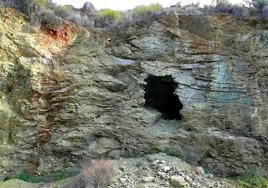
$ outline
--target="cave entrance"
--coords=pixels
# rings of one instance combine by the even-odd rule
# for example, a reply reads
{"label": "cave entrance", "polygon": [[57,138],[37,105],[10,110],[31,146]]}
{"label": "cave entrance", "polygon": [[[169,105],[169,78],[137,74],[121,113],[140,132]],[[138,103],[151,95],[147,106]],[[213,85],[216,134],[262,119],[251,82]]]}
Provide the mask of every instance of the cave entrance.
{"label": "cave entrance", "polygon": [[146,107],[150,107],[155,109],[163,114],[162,117],[165,119],[173,120],[171,119],[181,120],[182,118],[180,112],[180,111],[183,107],[183,105],[180,101],[178,97],[175,93],[175,91],[178,85],[171,76],[156,76],[150,75],[149,77],[145,79],[146,84],[145,89],[145,105]]}

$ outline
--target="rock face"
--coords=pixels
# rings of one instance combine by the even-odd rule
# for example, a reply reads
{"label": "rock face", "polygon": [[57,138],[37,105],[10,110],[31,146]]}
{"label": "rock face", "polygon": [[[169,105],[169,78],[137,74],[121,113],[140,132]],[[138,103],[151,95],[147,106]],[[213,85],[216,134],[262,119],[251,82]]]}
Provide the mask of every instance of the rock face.
{"label": "rock face", "polygon": [[[77,37],[73,33],[67,42],[54,41],[44,42],[48,35],[38,32],[34,34],[23,31],[26,22],[22,15],[12,12],[9,25],[1,15],[0,54],[0,118],[1,122],[0,135],[0,177],[20,171],[28,171],[32,173],[46,173],[62,169],[66,161],[73,166],[93,158],[108,157],[112,158],[140,156],[156,150],[177,155],[191,164],[201,166],[210,172],[220,176],[238,175],[249,171],[267,173],[268,142],[267,138],[268,132],[268,64],[266,59],[268,55],[268,32],[264,24],[255,20],[243,20],[221,15],[189,15],[163,14],[148,23],[135,24],[112,34],[94,29],[81,29]],[[169,95],[174,90],[181,104],[181,108],[172,108],[172,113],[179,113],[181,118],[170,118],[170,111],[160,111],[172,103],[163,103],[159,105],[145,106],[145,89],[151,87],[145,80],[154,77],[171,84],[172,89],[158,92],[159,97]],[[6,15],[7,9],[2,9],[1,14]],[[150,92],[147,96],[154,95]]]}
{"label": "rock face", "polygon": [[94,6],[91,2],[87,1],[88,2],[85,2],[83,7],[81,8],[82,12],[90,16],[92,16],[96,15],[97,11]]}
{"label": "rock face", "polygon": [[96,12],[96,10],[93,4],[92,3],[87,1],[86,3],[85,1],[83,8],[82,9],[84,12],[91,13],[91,14]]}

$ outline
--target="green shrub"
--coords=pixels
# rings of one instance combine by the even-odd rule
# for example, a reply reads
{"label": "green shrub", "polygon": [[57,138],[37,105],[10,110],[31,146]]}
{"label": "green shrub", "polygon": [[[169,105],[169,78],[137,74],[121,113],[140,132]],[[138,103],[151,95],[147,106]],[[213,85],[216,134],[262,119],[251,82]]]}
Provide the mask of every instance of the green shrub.
{"label": "green shrub", "polygon": [[47,28],[51,30],[55,30],[59,28],[63,25],[63,20],[55,15],[53,12],[49,11],[48,12],[44,12],[41,16],[41,24],[45,26]]}
{"label": "green shrub", "polygon": [[49,2],[48,0],[32,0],[31,4],[37,5],[41,8],[44,9],[48,6]]}
{"label": "green shrub", "polygon": [[111,9],[103,9],[99,11],[97,15],[98,15],[99,18],[106,20],[117,22],[121,21],[123,19],[123,15],[120,11],[116,11]]}
{"label": "green shrub", "polygon": [[243,18],[244,17],[247,15],[247,9],[243,6],[238,5],[234,5],[226,1],[226,2],[221,1],[223,2],[219,3],[214,7],[215,6],[211,6],[208,8],[208,12],[213,13],[222,13],[230,15],[237,17]]}
{"label": "green shrub", "polygon": [[71,7],[67,5],[61,6],[62,5],[58,5],[54,7],[54,11],[56,15],[64,18],[68,16],[69,15],[71,11]]}
{"label": "green shrub", "polygon": [[54,6],[54,2],[53,4],[51,0],[13,0],[8,2],[12,2],[14,3],[9,3],[8,7],[9,6],[10,6],[14,8],[19,10],[28,16],[33,17],[33,16],[37,17],[33,19],[38,20],[40,15],[42,13],[46,10],[50,8],[52,6]]}
{"label": "green shrub", "polygon": [[153,4],[146,6],[147,5],[142,5],[138,6],[133,9],[133,15],[136,16],[144,16],[150,13],[152,13],[158,11],[162,9],[162,6],[159,4]]}
{"label": "green shrub", "polygon": [[158,148],[154,148],[156,147],[152,148],[148,151],[148,154],[156,154],[161,152],[166,154],[166,155],[174,157],[181,158],[181,154],[180,153],[177,149],[173,148],[168,148],[164,150],[162,150]]}
{"label": "green shrub", "polygon": [[22,180],[27,182],[36,183],[45,182],[47,183],[53,181],[57,181],[65,179],[78,175],[78,173],[76,172],[72,172],[58,171],[56,172],[55,172],[45,176],[33,175],[28,174],[30,173],[24,172],[23,172],[14,176],[7,177],[5,180],[13,179],[17,179]]}
{"label": "green shrub", "polygon": [[156,154],[162,152],[159,148],[154,148],[156,147],[152,148],[151,148],[148,153],[149,154]]}
{"label": "green shrub", "polygon": [[137,152],[130,150],[126,151],[128,150],[124,151],[123,156],[125,158],[135,158],[139,157],[139,154]]}
{"label": "green shrub", "polygon": [[213,4],[214,2],[215,6],[218,6],[223,4],[227,4],[231,3],[227,0],[213,0]]}
{"label": "green shrub", "polygon": [[122,21],[123,21],[124,17],[122,12],[109,9],[103,9],[99,11],[98,10],[96,18],[95,23],[97,27],[104,27],[113,25]]}
{"label": "green shrub", "polygon": [[235,178],[235,179],[242,188],[267,188],[268,186],[268,179],[260,176],[250,175],[243,175],[245,176],[240,176]]}
{"label": "green shrub", "polygon": [[170,156],[174,157],[181,158],[181,156],[180,152],[176,149],[172,148],[169,148],[167,149],[163,152]]}

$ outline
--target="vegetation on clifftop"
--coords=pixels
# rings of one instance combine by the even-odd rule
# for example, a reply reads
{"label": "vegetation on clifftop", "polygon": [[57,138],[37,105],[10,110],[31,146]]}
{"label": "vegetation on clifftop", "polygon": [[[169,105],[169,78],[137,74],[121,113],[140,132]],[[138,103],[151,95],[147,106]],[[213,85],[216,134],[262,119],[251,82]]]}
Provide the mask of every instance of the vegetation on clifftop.
{"label": "vegetation on clifftop", "polygon": [[109,25],[115,23],[117,23],[123,20],[123,14],[122,12],[110,9],[103,9],[97,12],[97,19],[101,26]]}
{"label": "vegetation on clifftop", "polygon": [[248,7],[241,5],[234,5],[226,0],[215,0],[213,5],[206,6],[202,8],[197,4],[191,4],[184,6],[177,5],[170,8],[163,8],[160,4],[142,5],[136,7],[132,10],[128,11],[119,11],[108,9],[104,9],[96,11],[93,5],[86,10],[84,10],[88,5],[80,9],[76,9],[69,5],[62,6],[54,3],[50,0],[27,0],[23,1],[15,0],[6,0],[1,3],[5,6],[10,6],[20,10],[29,16],[32,21],[32,25],[36,26],[41,23],[50,29],[55,29],[62,26],[63,21],[66,20],[76,23],[77,25],[89,27],[100,27],[105,28],[117,25],[119,26],[123,26],[140,21],[153,19],[154,15],[158,15],[162,12],[176,12],[179,14],[221,13],[242,18],[250,16],[253,11],[255,15],[259,14],[264,20],[268,20],[268,0],[248,0]]}
{"label": "vegetation on clifftop", "polygon": [[[91,19],[95,22],[98,22],[99,21],[98,18],[102,18],[103,20],[106,21],[107,18],[108,22],[104,22],[104,24],[101,27],[108,27],[116,22],[116,24],[121,22],[125,22],[126,20],[129,20],[130,21],[130,23],[133,23],[131,21],[135,21],[135,19],[133,19],[133,12],[129,12],[128,18],[126,12],[121,13],[123,12],[113,11],[113,10],[103,10],[98,12],[96,12],[96,14],[94,14],[91,12],[89,13],[82,13],[80,12],[78,10],[72,9],[72,7],[59,7],[59,6],[54,7],[53,6],[51,7],[50,4],[45,3],[45,4],[39,6],[38,3],[35,2],[37,4],[33,4],[34,6],[32,6],[32,12],[30,16],[39,15],[38,19],[34,21],[39,22],[44,26],[49,29],[54,30],[57,29],[64,22],[64,14],[67,17],[71,15],[80,15],[80,17],[77,18],[74,16],[74,20],[78,20],[79,19],[83,20],[85,18]],[[172,45],[170,45],[171,47],[167,47],[168,49],[172,49],[172,53],[173,53],[173,48],[174,46],[178,46],[177,43],[172,44],[172,41],[176,41],[174,40],[174,34],[177,40],[180,42],[180,44],[184,43],[184,42],[188,44],[188,40],[185,39],[197,39],[192,37],[195,36],[196,33],[189,32],[190,35],[183,33],[184,35],[179,35],[179,33],[174,33],[173,30],[172,30],[173,28],[169,28],[165,26],[170,25],[170,22],[166,22],[166,24],[163,26],[161,30],[159,29],[161,26],[160,24],[153,24],[153,26],[155,26],[151,31],[151,33],[148,32],[147,26],[146,29],[144,29],[144,32],[145,34],[142,36],[146,35],[150,37],[156,35],[158,35],[153,32],[152,31],[160,31],[158,33],[160,33],[159,35],[163,33],[160,33],[161,31],[165,30],[166,28],[171,29],[169,30],[170,32],[167,33],[167,38],[164,38],[164,40],[162,40],[162,37],[161,40],[166,42],[160,43],[161,45],[158,45],[159,43],[156,43],[157,44],[157,47],[166,46],[161,44],[168,44],[171,43]],[[93,43],[95,41],[91,39],[96,36],[95,35],[98,36],[98,35],[94,33],[95,35],[92,34],[92,36],[91,35],[88,35],[88,38],[85,37],[82,37],[78,41],[76,41],[75,45],[72,47],[72,49],[79,49],[79,50],[75,51],[76,53],[72,52],[69,56],[71,60],[70,61],[75,61],[77,65],[80,64],[80,61],[77,61],[78,59],[71,59],[71,56],[73,56],[75,54],[80,57],[79,58],[83,58],[81,61],[82,62],[83,59],[83,62],[87,63],[87,62],[92,62],[96,64],[98,64],[98,63],[95,63],[95,61],[92,61],[91,55],[89,59],[84,59],[84,55],[76,52],[85,52],[86,55],[88,54],[89,50],[86,49],[90,48],[90,51],[93,52],[92,57],[96,57],[96,54],[99,55],[99,51],[101,50],[97,50],[97,52],[95,54],[94,49],[99,49],[100,47],[97,44]],[[242,185],[246,186],[246,187],[252,187],[252,185],[256,186],[256,187],[267,187],[267,179],[261,177],[256,177],[255,175],[254,177],[243,177],[244,178],[238,179],[238,182]],[[233,5],[230,4],[222,4],[220,3],[214,7],[220,11],[217,12],[222,13],[230,14],[230,15],[238,16],[238,17],[244,17],[242,16],[240,14],[235,14],[237,12],[233,10],[237,10],[233,8]],[[9,76],[7,80],[8,80],[5,93],[9,93],[15,91],[21,92],[13,86],[12,83],[16,82],[14,81],[15,78]],[[180,157],[180,153],[178,151],[172,148],[169,150],[162,151],[157,148],[151,151],[152,153],[165,152],[167,154],[171,156]],[[210,43],[203,43],[203,41],[201,41],[201,44],[205,44],[201,46],[208,46],[209,48],[205,48],[205,50],[203,51],[203,48],[201,53],[206,53],[206,49],[208,49],[208,52],[207,52],[209,54],[214,52],[211,46],[210,46]],[[30,60],[31,57],[37,57],[37,55],[28,55],[29,54],[29,52],[27,52],[28,54],[25,53],[27,55],[21,55],[19,53],[16,53],[19,54],[18,56],[23,56],[25,58],[21,60]],[[105,66],[102,65],[100,69],[107,66],[106,65],[110,65],[111,64],[111,59],[113,59],[114,57],[106,55],[109,53],[105,54],[105,58],[109,59],[107,64],[104,64]],[[13,141],[13,137],[15,137],[15,134],[13,135],[13,131],[10,139],[10,134],[7,135],[8,140],[11,144],[13,144],[17,142],[15,140]],[[147,11],[147,12],[150,12],[150,15],[157,14],[160,9],[149,9],[150,11]],[[78,144],[76,144],[75,147],[77,147],[77,145],[85,143],[86,147],[88,147],[88,143],[87,142],[83,142],[85,137],[89,138],[88,135],[81,137],[83,141]],[[148,37],[143,39],[144,41],[146,41],[147,43],[145,43],[144,42],[140,44],[148,44],[148,42],[147,41],[149,41],[149,45],[152,44],[151,40],[152,41],[151,38],[149,38]],[[28,71],[28,69],[25,68],[25,71],[22,72],[16,72],[14,71],[14,74],[18,75],[19,76],[27,74],[24,74],[26,70]],[[230,36],[230,38],[225,37],[227,38],[226,41],[228,41],[229,44],[231,41],[232,43],[236,41],[233,41],[234,38],[235,38],[234,36]],[[21,174],[18,178],[33,178],[31,177],[29,175]],[[60,152],[63,151],[62,147],[59,147],[59,150],[55,151],[55,152],[59,152],[61,154],[60,157],[65,157],[65,152],[64,155]],[[246,34],[248,34],[249,32],[247,32],[248,30],[245,29],[245,32],[242,33],[241,35],[244,35],[244,36],[239,36],[239,39],[245,36],[246,36],[246,38],[250,38],[248,36],[244,35],[244,33]],[[153,18],[148,16],[147,13],[146,14],[140,14],[142,20],[143,18]],[[21,62],[18,61],[13,61],[20,65],[21,67],[18,68],[14,66],[14,68],[17,71],[17,69],[20,70],[23,64],[19,64]],[[16,38],[13,35],[12,31],[11,33],[8,33],[9,35],[7,35],[8,37],[5,38],[9,39],[9,38]],[[226,153],[223,154],[232,153],[232,151],[236,151],[236,149],[231,148],[232,150],[226,150]],[[84,43],[84,44],[81,43],[80,40],[91,41],[93,41],[92,43]],[[16,96],[17,93],[13,92],[10,98],[12,99],[12,101],[16,101],[15,99],[12,99],[13,96]],[[50,97],[48,97],[50,99],[45,101],[47,105],[48,104],[51,105],[51,103],[50,103],[52,100]],[[239,30],[237,29],[239,26],[236,25],[230,29],[236,29],[234,32],[237,32]],[[214,26],[214,28],[217,28],[217,30],[226,31],[218,27],[219,23],[218,25],[213,25]],[[105,39],[103,39],[103,42],[98,42],[101,43],[102,46],[104,43],[106,39],[108,40],[108,37],[107,36],[105,36]],[[100,79],[101,81],[98,80],[96,81],[96,85],[101,85],[99,83],[101,83],[103,81]],[[31,49],[30,47],[32,47],[26,43],[27,45],[25,45],[26,47],[24,47],[25,49]],[[66,153],[69,152],[70,145],[66,145],[64,147],[68,148]],[[254,148],[258,148],[258,145],[256,144],[256,147],[252,144],[253,142],[249,142],[250,143],[250,146],[254,146]],[[4,49],[5,51],[9,51],[9,48],[4,46],[2,49]],[[11,42],[8,43],[6,42],[7,45],[6,46],[8,46],[13,43],[13,40],[10,40]],[[163,51],[164,56],[169,53],[166,53],[165,49],[164,50],[160,49],[161,51]],[[53,88],[54,89],[53,92],[58,93],[58,88]],[[11,127],[8,127],[8,133],[10,132],[10,129],[13,129],[13,127],[14,125],[11,126]],[[128,58],[130,57],[124,57],[125,54],[124,55],[125,51],[128,51],[124,49],[123,54],[121,57]],[[201,10],[198,6],[193,7],[195,8],[195,10]],[[8,24],[7,27],[6,27],[9,32],[11,28]],[[20,45],[25,43],[16,42],[16,45]],[[55,114],[55,111],[58,113],[58,109],[54,111],[52,111],[52,113],[49,114]],[[57,98],[55,98],[55,101],[57,102],[59,98],[59,97],[57,97],[57,94],[55,95]],[[80,80],[74,80],[74,83],[76,81],[76,83],[80,83]],[[11,71],[7,75],[12,75],[13,74],[13,69],[12,72]],[[98,136],[97,134],[92,136],[94,139],[93,140]],[[161,9],[162,12],[169,11],[165,9]],[[133,59],[139,59],[139,56],[137,55],[135,56],[136,58],[133,58]],[[252,35],[253,37],[257,36],[259,37],[258,34],[254,33],[254,36]],[[184,36],[185,40],[179,41],[180,38],[183,38]],[[36,64],[36,63],[29,62],[29,65]],[[176,138],[174,139],[176,143],[179,138],[176,137]],[[236,145],[241,146],[244,144],[240,142],[239,144]],[[62,80],[57,80],[59,83],[63,83]],[[118,81],[116,84],[118,83],[124,86],[125,85]],[[189,24],[190,22],[188,20],[186,20],[186,24]],[[254,37],[252,41],[255,43],[255,41],[257,41]],[[219,145],[217,144],[219,142],[215,143],[216,148]],[[153,42],[157,42],[158,40],[153,39]],[[201,28],[195,25],[196,28],[198,28],[198,30]],[[22,23],[20,21],[18,25],[22,25]],[[194,128],[191,128],[189,129],[191,132]],[[32,141],[31,140],[30,141],[27,140],[27,144]],[[8,21],[12,20],[10,18],[7,18]],[[146,50],[146,48],[144,48],[145,50],[141,49],[141,51],[145,51]],[[210,60],[210,58],[207,58],[205,59],[205,63],[207,59]],[[69,121],[69,119],[73,118],[72,115],[71,118],[68,117],[69,119],[66,120]],[[224,47],[227,42],[226,43],[222,43]],[[240,51],[239,50],[237,54],[240,55]],[[62,140],[62,137],[59,137],[59,140]],[[76,136],[75,139],[73,139],[73,137],[70,140],[76,140]],[[223,25],[222,27],[227,25],[227,24],[222,24]],[[263,12],[263,8],[268,6],[263,6],[262,11]],[[201,24],[206,25],[202,21]],[[212,155],[210,153],[208,153],[208,156]],[[28,41],[28,38],[25,38],[26,41]],[[131,51],[131,50],[129,52],[134,53],[134,51]],[[21,80],[21,77],[18,78],[18,80]],[[117,148],[121,149],[120,145]],[[10,148],[6,153],[9,153]],[[214,153],[218,153],[218,149],[217,152],[214,152],[212,154],[214,154]],[[236,159],[238,158],[237,155],[235,155]],[[177,8],[174,9],[175,12],[177,10]],[[193,49],[195,49],[195,47],[191,46]],[[255,164],[259,164],[257,162],[254,162]],[[264,45],[260,46],[261,49]],[[166,61],[162,60],[161,61],[164,61],[164,65]],[[135,117],[135,120],[137,120],[138,118]],[[175,19],[177,21],[177,17],[175,17]],[[217,38],[217,40],[220,39],[220,37]],[[187,54],[187,58],[190,56]],[[254,65],[258,63],[253,62],[254,63]],[[107,132],[109,132],[110,130],[109,128]],[[23,159],[25,159],[23,157],[19,157]],[[238,165],[240,169],[241,165]],[[219,51],[223,49],[216,49],[219,50]],[[85,49],[84,51],[83,50],[80,50],[80,49]],[[190,8],[191,11],[191,6],[188,7]],[[112,37],[112,42],[114,41]],[[228,56],[228,57],[233,57],[233,56]],[[259,74],[259,72],[257,72],[256,74]],[[246,78],[242,78],[246,80],[247,77]],[[18,82],[18,85],[20,84],[20,82]],[[131,104],[126,106],[131,106]],[[257,153],[257,152],[252,152],[252,153]],[[249,158],[254,158],[254,156]],[[218,51],[215,53],[216,54],[218,53]],[[244,55],[244,52],[241,53]],[[150,58],[154,60],[154,57],[153,58]],[[28,80],[28,77],[25,80]],[[5,115],[4,118],[7,118]],[[226,121],[229,121],[229,119],[226,120]],[[8,122],[8,125],[11,121]],[[221,124],[221,121],[218,123]],[[234,19],[230,19],[230,20],[234,20]],[[226,32],[226,34],[230,34]],[[258,40],[262,38],[258,38]],[[199,47],[199,43],[197,47]],[[153,50],[155,46],[153,46]],[[150,53],[154,55],[154,53]],[[188,60],[186,58],[184,60]],[[63,68],[63,66],[59,68]],[[107,73],[109,70],[107,69]],[[205,72],[207,72],[205,68]],[[51,90],[49,90],[49,94]],[[85,121],[89,121],[87,119]],[[228,123],[228,127],[229,127],[229,123]],[[232,143],[230,145],[233,146]],[[61,145],[57,145],[57,146],[61,146]],[[142,145],[142,149],[144,146]],[[247,44],[245,43],[242,45]],[[5,54],[6,52],[2,53]],[[46,94],[45,97],[47,98]],[[23,97],[20,98],[24,99]],[[52,127],[51,125],[49,128]],[[234,23],[237,23],[237,22],[234,22]],[[93,24],[93,26],[96,26]],[[134,30],[134,33],[136,30]],[[130,36],[133,36],[133,35],[130,35]],[[265,35],[264,35],[264,38],[265,38]],[[24,38],[24,37],[21,37],[21,38]],[[132,39],[135,39],[134,37]],[[195,40],[195,42],[198,40]],[[140,46],[143,46],[143,45],[140,45]],[[32,49],[35,49],[35,48],[32,48]],[[259,56],[255,54],[254,55]],[[198,58],[201,58],[198,56]],[[241,56],[238,56],[238,57],[241,57]],[[100,59],[100,62],[102,59]],[[200,59],[198,59],[198,62]],[[33,62],[36,62],[36,61],[33,61]],[[105,61],[102,61],[106,63]],[[232,62],[233,64],[236,64]],[[99,69],[96,69],[96,70],[99,70]],[[248,70],[246,71],[248,73]],[[99,73],[96,71],[96,73]],[[259,79],[259,78],[256,78],[256,79]],[[48,87],[50,89],[51,87]],[[62,96],[60,96],[60,99]],[[83,101],[84,101],[84,98],[83,98]],[[95,98],[93,99],[95,101]],[[77,101],[74,102],[77,103]],[[13,109],[13,108],[10,108],[10,109]],[[35,121],[35,122],[38,122],[38,121]],[[49,129],[49,132],[51,129]],[[181,138],[184,139],[184,137]],[[122,141],[122,143],[125,143]],[[58,143],[58,142],[55,142],[55,143]],[[172,142],[169,142],[169,143],[172,143]],[[213,156],[214,158],[217,158]],[[11,160],[11,162],[14,162]],[[68,165],[66,165],[66,168]],[[105,165],[105,167],[108,165]],[[90,181],[90,180],[87,180],[87,181]],[[79,47],[82,46],[81,48]],[[210,38],[208,40],[209,41]],[[158,54],[158,52],[156,54]],[[260,69],[262,69],[262,67]],[[110,103],[108,105],[110,105]],[[136,108],[136,106],[134,106]],[[122,123],[124,125],[124,123]],[[229,137],[228,138],[230,140]],[[92,174],[90,174],[92,176]]]}
{"label": "vegetation on clifftop", "polygon": [[133,9],[133,16],[137,16],[135,17],[142,16],[147,16],[145,15],[150,14],[161,10],[162,9],[164,8],[159,4],[152,4],[150,5],[142,5],[138,6]]}

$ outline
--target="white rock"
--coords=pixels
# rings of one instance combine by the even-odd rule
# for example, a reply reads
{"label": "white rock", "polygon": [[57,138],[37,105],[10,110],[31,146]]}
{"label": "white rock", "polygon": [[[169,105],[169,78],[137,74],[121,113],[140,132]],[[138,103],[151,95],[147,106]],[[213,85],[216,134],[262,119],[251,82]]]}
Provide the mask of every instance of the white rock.
{"label": "white rock", "polygon": [[208,174],[208,178],[213,178],[215,176],[212,174]]}
{"label": "white rock", "polygon": [[205,174],[205,173],[202,167],[197,167],[196,171],[197,173],[197,174],[201,175]]}
{"label": "white rock", "polygon": [[141,180],[144,182],[152,182],[154,179],[154,177],[148,176],[150,177],[145,177]]}
{"label": "white rock", "polygon": [[159,177],[166,178],[167,176],[168,175],[164,172],[158,172]]}
{"label": "white rock", "polygon": [[192,182],[192,180],[189,176],[185,175],[185,177],[184,177],[187,182]]}
{"label": "white rock", "polygon": [[159,169],[165,172],[171,171],[169,170],[172,168],[163,164],[160,164],[159,167]]}
{"label": "white rock", "polygon": [[170,183],[169,182],[165,182],[164,185],[168,187],[170,187]]}
{"label": "white rock", "polygon": [[158,162],[160,163],[158,164],[165,164],[167,162],[163,160],[162,160]]}
{"label": "white rock", "polygon": [[155,160],[154,162],[153,160],[153,165],[157,165],[159,162],[159,160]]}
{"label": "white rock", "polygon": [[120,177],[120,181],[123,183],[127,181],[127,178],[122,177],[121,179]]}
{"label": "white rock", "polygon": [[187,183],[183,177],[181,176],[171,176],[170,180],[170,184],[173,186],[177,188],[185,188],[187,187]]}
{"label": "white rock", "polygon": [[193,182],[191,182],[191,186],[194,187],[198,186],[197,185],[197,183]]}

